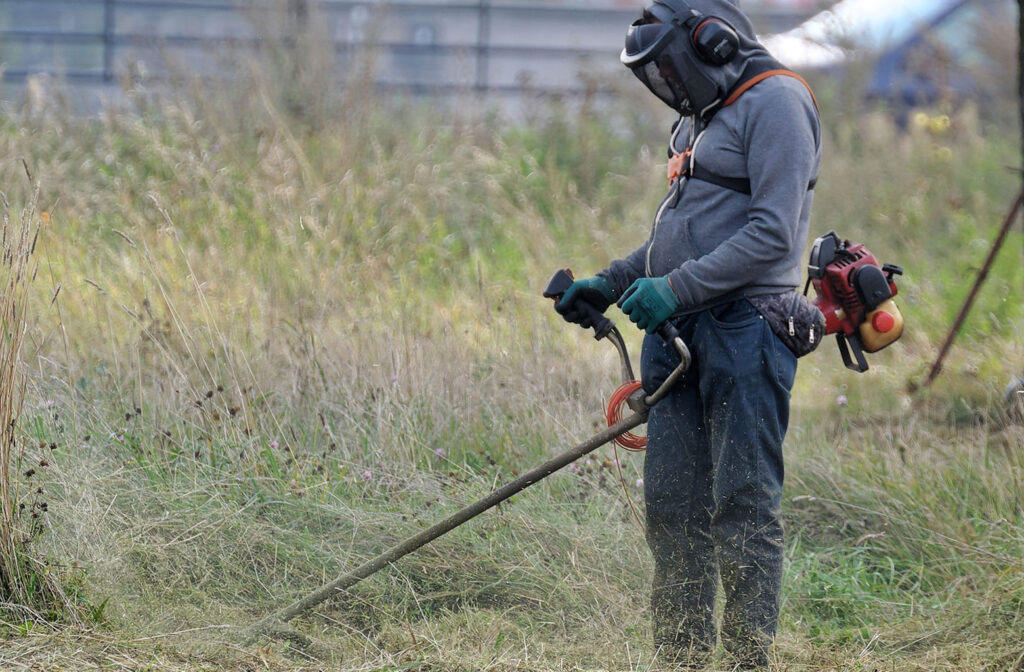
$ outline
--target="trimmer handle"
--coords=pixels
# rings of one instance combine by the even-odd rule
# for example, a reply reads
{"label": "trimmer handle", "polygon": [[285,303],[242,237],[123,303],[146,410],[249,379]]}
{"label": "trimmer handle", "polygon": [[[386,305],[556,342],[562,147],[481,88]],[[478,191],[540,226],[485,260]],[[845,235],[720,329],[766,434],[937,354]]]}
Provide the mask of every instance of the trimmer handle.
{"label": "trimmer handle", "polygon": [[658,328],[658,333],[669,345],[674,344],[677,338],[679,338],[679,331],[669,322],[665,320]]}
{"label": "trimmer handle", "polygon": [[[564,294],[574,282],[574,278],[570,269],[560,269],[553,275],[543,293],[543,297],[553,299],[556,303],[561,300]],[[592,324],[595,334],[595,340],[599,340],[605,337],[614,327],[613,323],[591,304],[581,300],[583,308]]]}
{"label": "trimmer handle", "polygon": [[[680,354],[680,362],[660,386],[653,394],[643,397],[642,402],[643,406],[649,408],[662,399],[690,367],[692,360],[691,353],[674,326],[666,320],[658,329],[659,335]],[[599,340],[607,336],[619,352],[622,365],[624,381],[631,381],[635,379],[624,342],[620,334],[611,321],[590,304],[583,302],[587,316],[593,324],[595,339]],[[543,293],[544,297],[559,301],[574,281],[571,271],[562,268],[553,275]]]}

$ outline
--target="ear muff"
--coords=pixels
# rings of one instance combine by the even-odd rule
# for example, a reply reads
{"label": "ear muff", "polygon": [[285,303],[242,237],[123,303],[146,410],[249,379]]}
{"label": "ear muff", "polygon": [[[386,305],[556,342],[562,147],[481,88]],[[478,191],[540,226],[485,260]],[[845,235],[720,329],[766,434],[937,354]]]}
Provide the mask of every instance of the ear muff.
{"label": "ear muff", "polygon": [[716,17],[700,17],[690,34],[690,38],[695,50],[700,58],[707,63],[718,66],[725,65],[734,59],[739,49],[739,39],[734,29],[725,21]]}
{"label": "ear muff", "polygon": [[[735,58],[739,50],[739,38],[734,28],[725,20],[717,17],[705,16],[682,0],[655,0],[655,6],[660,5],[672,12],[670,21],[689,33],[689,39],[698,57],[704,62],[717,66],[725,65]],[[654,13],[659,19],[663,16],[667,17],[661,8]]]}

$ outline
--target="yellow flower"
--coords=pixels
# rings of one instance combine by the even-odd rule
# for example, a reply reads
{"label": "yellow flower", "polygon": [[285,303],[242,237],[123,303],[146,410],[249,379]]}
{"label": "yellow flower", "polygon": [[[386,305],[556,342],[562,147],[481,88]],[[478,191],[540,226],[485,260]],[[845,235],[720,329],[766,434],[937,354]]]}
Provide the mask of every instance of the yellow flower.
{"label": "yellow flower", "polygon": [[40,217],[41,221],[45,224],[49,224],[51,219],[49,212],[44,210],[40,212]]}
{"label": "yellow flower", "polygon": [[936,149],[934,153],[935,158],[940,162],[945,163],[950,163],[953,158],[953,153],[951,148],[942,146]]}
{"label": "yellow flower", "polygon": [[941,135],[949,130],[951,123],[950,119],[948,115],[943,114],[932,117],[928,120],[928,130],[934,135]]}

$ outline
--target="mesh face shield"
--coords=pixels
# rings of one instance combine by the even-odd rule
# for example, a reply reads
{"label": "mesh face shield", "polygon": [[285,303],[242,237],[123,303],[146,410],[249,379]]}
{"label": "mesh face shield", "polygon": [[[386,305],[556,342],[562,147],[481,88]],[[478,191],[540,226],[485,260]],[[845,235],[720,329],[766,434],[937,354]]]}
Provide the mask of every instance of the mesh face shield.
{"label": "mesh face shield", "polygon": [[713,63],[731,61],[736,53],[729,54],[727,59],[716,57],[710,61],[697,53],[697,46],[693,42],[693,33],[712,40],[709,48],[713,53],[717,43],[723,41],[718,19],[711,17],[690,28],[686,25],[701,18],[700,14],[680,3],[680,7],[670,6],[668,0],[656,0],[628,30],[620,59],[657,97],[678,112],[686,116],[711,110],[724,96],[710,71],[719,68]]}
{"label": "mesh face shield", "polygon": [[633,73],[644,83],[646,87],[660,99],[672,108],[679,111],[688,106],[686,91],[673,65],[666,59],[660,59],[632,69]]}
{"label": "mesh face shield", "polygon": [[627,34],[624,47],[620,55],[620,61],[629,68],[644,85],[661,100],[677,111],[683,111],[689,107],[687,93],[668,49],[670,44],[684,35],[671,24],[655,23],[646,23],[644,18],[631,24]]}

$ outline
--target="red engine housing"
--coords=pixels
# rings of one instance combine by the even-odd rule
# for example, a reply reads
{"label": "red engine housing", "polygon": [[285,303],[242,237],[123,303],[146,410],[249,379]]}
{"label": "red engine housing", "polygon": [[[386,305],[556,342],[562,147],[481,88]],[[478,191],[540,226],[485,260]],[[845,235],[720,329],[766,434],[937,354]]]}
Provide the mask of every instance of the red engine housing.
{"label": "red engine housing", "polygon": [[[837,254],[834,260],[827,264],[821,277],[810,279],[816,295],[814,302],[826,318],[826,334],[842,332],[847,335],[854,334],[865,319],[869,309],[858,294],[853,278],[861,268],[867,266],[877,267],[881,266],[871,252],[863,244],[846,241],[846,245],[840,249],[843,253]],[[892,296],[897,295],[898,289],[894,278],[890,275],[887,283]]]}
{"label": "red engine housing", "polygon": [[[827,334],[836,334],[841,355],[847,367],[856,371],[865,371],[868,367],[862,352],[873,352],[896,340],[902,332],[902,318],[891,299],[898,291],[894,276],[902,274],[902,267],[888,264],[881,267],[873,254],[862,244],[842,239],[833,231],[815,240],[807,269],[816,294],[814,303],[825,317]],[[874,318],[870,325],[864,325],[874,314]]]}

